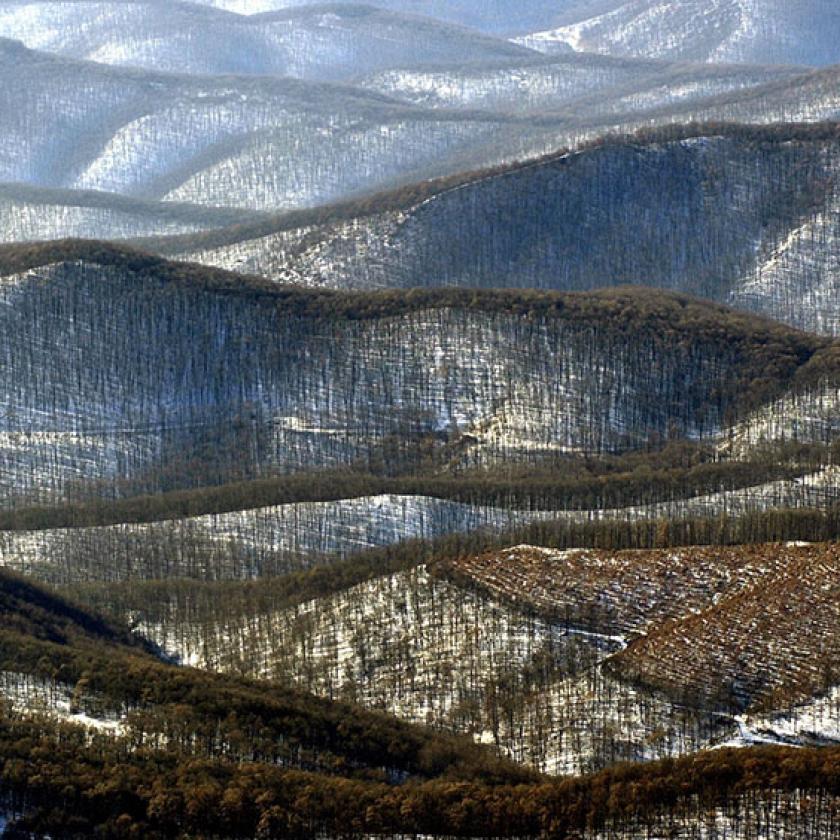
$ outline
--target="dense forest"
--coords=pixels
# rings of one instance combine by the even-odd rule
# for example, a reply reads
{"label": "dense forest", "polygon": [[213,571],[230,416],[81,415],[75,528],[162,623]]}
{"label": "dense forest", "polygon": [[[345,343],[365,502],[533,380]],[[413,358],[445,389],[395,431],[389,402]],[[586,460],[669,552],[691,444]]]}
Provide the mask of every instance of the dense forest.
{"label": "dense forest", "polygon": [[[792,727],[790,737],[833,742],[840,708],[830,693],[840,666],[836,653],[836,560],[831,546],[772,545],[722,550],[690,548],[640,552],[496,548],[488,554],[493,564],[477,567],[475,557],[443,544],[418,563],[416,550],[361,555],[332,568],[259,582],[138,581],[87,584],[70,589],[79,599],[116,612],[180,661],[219,671],[293,683],[327,697],[349,699],[418,722],[429,723],[495,743],[513,758],[549,772],[579,772],[611,765],[614,761],[679,755],[737,738],[740,728],[753,726],[735,717],[747,712],[769,739],[784,742],[788,735],[774,734]],[[820,722],[808,722],[807,705],[821,703]],[[785,627],[791,645],[776,646],[776,627]],[[667,524],[657,528],[660,546],[667,537]],[[703,651],[688,655],[697,639],[703,639]],[[529,552],[539,561],[528,568]]]}
{"label": "dense forest", "polygon": [[22,816],[6,829],[9,837],[28,837],[31,832],[58,837],[90,836],[95,832],[104,837],[308,838],[314,836],[350,838],[420,834],[438,837],[510,837],[525,840],[584,837],[634,838],[651,831],[687,832],[718,814],[729,822],[733,839],[758,840],[769,827],[805,838],[831,837],[837,832],[837,752],[767,748],[742,751],[722,750],[675,762],[619,768],[578,780],[520,786],[489,786],[447,782],[394,786],[218,760],[116,753],[107,745],[89,745],[85,737],[59,728],[51,738],[48,726],[5,721],[1,729],[9,814]]}
{"label": "dense forest", "polygon": [[[731,423],[767,402],[835,382],[838,356],[833,342],[686,297],[632,289],[586,294],[460,290],[423,290],[366,295],[295,289],[192,266],[183,267],[135,252],[94,244],[72,243],[3,250],[2,321],[6,344],[3,382],[2,459],[6,499],[48,503],[101,490],[113,496],[219,484],[308,468],[350,466],[393,474],[417,469],[430,451],[453,470],[573,453],[598,454],[622,452],[677,438],[714,439]],[[166,346],[165,359],[149,349]]]}
{"label": "dense forest", "polygon": [[[198,835],[207,837],[306,836],[325,831],[328,836],[356,837],[371,833],[423,832],[439,836],[570,837],[580,833],[619,837],[644,825],[681,824],[715,808],[730,816],[743,815],[740,837],[751,838],[748,815],[775,804],[773,821],[805,819],[832,835],[840,786],[836,777],[836,750],[790,750],[778,748],[710,752],[678,761],[617,767],[594,776],[557,781],[543,780],[492,756],[489,750],[341,704],[327,704],[286,690],[159,664],[119,628],[31,584],[4,574],[0,578],[0,653],[5,674],[17,670],[24,688],[37,676],[73,686],[73,708],[66,717],[24,718],[7,699],[0,720],[0,750],[10,837],[33,832],[55,836],[157,837]],[[106,707],[117,711],[126,730],[88,729]],[[808,797],[785,816],[778,803],[803,792]],[[328,772],[312,775],[313,763]]]}
{"label": "dense forest", "polygon": [[152,244],[166,253],[309,286],[360,288],[452,286],[578,290],[633,284],[683,291],[772,317],[802,328],[833,335],[840,329],[835,305],[838,186],[838,136],[834,123],[815,127],[747,127],[714,125],[652,130],[509,169],[484,172],[459,182],[451,179],[362,201],[213,233]]}

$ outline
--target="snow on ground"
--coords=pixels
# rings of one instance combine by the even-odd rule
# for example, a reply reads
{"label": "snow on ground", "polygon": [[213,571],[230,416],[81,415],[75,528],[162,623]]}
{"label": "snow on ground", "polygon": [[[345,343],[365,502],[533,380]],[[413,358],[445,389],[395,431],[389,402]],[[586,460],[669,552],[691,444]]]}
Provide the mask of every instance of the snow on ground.
{"label": "snow on ground", "polygon": [[835,686],[831,690],[804,703],[790,705],[786,710],[742,717],[742,727],[752,735],[781,741],[818,742],[840,742],[840,686]]}
{"label": "snow on ground", "polygon": [[577,522],[716,516],[724,512],[731,516],[777,508],[826,507],[840,500],[840,468],[830,467],[797,479],[772,482],[739,490],[702,495],[684,500],[614,509],[574,511],[521,511],[459,503],[430,497],[391,495],[315,503],[305,502],[139,525],[121,524],[107,527],[0,533],[0,565],[55,583],[182,577],[205,580],[246,579],[304,569],[371,548],[392,545],[408,539],[427,539],[484,529],[501,532],[539,521],[563,520]]}
{"label": "snow on ground", "polygon": [[735,799],[723,807],[708,808],[696,801],[683,802],[652,820],[632,822],[621,829],[613,827],[584,834],[585,840],[693,840],[833,840],[837,835],[836,815],[838,804],[837,798],[823,794],[769,791]]}
{"label": "snow on ground", "polygon": [[516,609],[436,579],[424,567],[370,581],[338,594],[286,610],[245,618],[220,618],[215,626],[204,621],[189,628],[175,615],[167,625],[141,625],[139,629],[172,655],[193,665],[294,682],[325,697],[350,699],[408,720],[463,731],[523,762],[552,773],[582,772],[627,759],[643,759],[683,754],[731,737],[736,732],[730,720],[676,706],[663,696],[634,689],[602,673],[599,663],[624,645],[620,640],[543,621]]}
{"label": "snow on ground", "polygon": [[427,497],[386,495],[317,503],[291,504],[140,525],[121,524],[107,527],[20,532],[0,532],[0,565],[56,582],[184,577],[204,579],[247,579],[306,568],[360,551],[412,539],[433,539],[447,534],[485,529],[502,531],[531,521],[542,514],[470,505]]}
{"label": "snow on ground", "polygon": [[812,212],[809,217],[778,241],[769,243],[752,270],[733,290],[728,301],[730,305],[755,311],[784,321],[805,330],[833,336],[840,334],[840,317],[835,306],[840,290],[840,190],[832,183],[819,211]]}
{"label": "snow on ground", "polygon": [[813,388],[799,393],[789,394],[755,411],[721,435],[718,448],[723,456],[746,459],[765,443],[784,442],[815,443],[831,443],[840,433],[840,386],[829,382],[825,382]]}
{"label": "snow on ground", "polygon": [[28,674],[2,671],[0,675],[0,700],[5,701],[17,714],[42,714],[63,722],[81,726],[90,731],[115,736],[122,736],[126,730],[122,715],[105,709],[102,699],[70,684],[48,680]]}

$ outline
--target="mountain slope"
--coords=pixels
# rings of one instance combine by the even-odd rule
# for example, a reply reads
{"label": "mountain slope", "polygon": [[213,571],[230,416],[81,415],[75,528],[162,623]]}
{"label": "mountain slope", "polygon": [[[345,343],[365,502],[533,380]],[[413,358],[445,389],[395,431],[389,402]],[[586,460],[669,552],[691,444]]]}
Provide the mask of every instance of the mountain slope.
{"label": "mountain slope", "polygon": [[[486,754],[468,742],[433,734],[347,705],[327,702],[281,686],[266,686],[234,678],[216,677],[164,663],[152,653],[149,645],[121,628],[26,580],[0,570],[0,695],[15,706],[18,718],[40,713],[124,740],[126,745],[139,738],[153,751],[164,745],[183,756],[201,756],[207,750],[225,750],[230,759],[326,771],[347,776],[399,779],[431,777],[446,773],[481,776],[481,765],[527,779],[529,775]],[[47,706],[26,708],[26,694],[37,695]],[[101,727],[109,717],[119,719],[117,726]],[[0,719],[8,724],[8,711]]]}
{"label": "mountain slope", "polygon": [[731,418],[786,391],[835,374],[833,347],[829,342],[693,300],[630,290],[586,296],[559,296],[524,293],[435,291],[356,296],[295,290],[95,244],[55,244],[0,252],[4,354],[2,448],[6,494],[48,499],[103,481],[114,490],[176,487],[200,474],[203,485],[277,471],[368,462],[389,449],[392,463],[413,463],[420,452],[451,446],[461,463],[483,463],[569,451],[606,452],[640,446],[652,436],[714,438]]}
{"label": "mountain slope", "polygon": [[[836,799],[824,794],[836,787],[835,751],[753,750],[745,753],[717,752],[660,765],[625,767],[571,784],[538,777],[461,738],[411,726],[344,702],[322,700],[285,686],[260,684],[240,677],[209,674],[162,663],[119,627],[21,579],[0,572],[0,749],[4,828],[36,836],[135,834],[160,840],[188,829],[198,837],[223,831],[230,836],[304,836],[323,832],[355,835],[408,832],[442,837],[465,829],[470,835],[532,837],[579,828],[593,835],[610,819],[610,837],[630,838],[663,822],[693,825],[714,806],[741,827],[742,815],[768,811],[767,822],[786,832],[788,822],[779,803],[808,790],[807,818],[816,826],[829,825]],[[645,757],[668,751],[667,738],[682,746],[726,730],[719,722],[696,720],[678,709],[665,735],[653,698],[593,676],[577,680],[579,691],[557,696],[568,749],[595,744],[588,767],[630,754]],[[480,674],[495,660],[509,669],[540,640],[541,623],[508,613],[471,595],[453,595],[472,608],[461,614],[468,633],[454,636],[430,625],[422,644],[440,648],[457,639]],[[387,612],[389,628],[414,630],[427,616],[412,610],[414,600],[432,597],[432,613],[451,620],[449,585],[419,579],[401,592],[396,581],[386,582],[376,609]],[[486,708],[497,739],[507,738],[505,687],[490,680]],[[516,631],[488,646],[474,645],[473,623],[478,616]],[[591,697],[612,697],[610,709],[576,732],[591,708]],[[574,637],[555,640],[579,659]],[[656,793],[649,802],[638,797],[648,783]],[[412,680],[415,691],[427,677],[423,667]],[[346,618],[356,609],[351,598],[345,604]],[[801,828],[803,808],[792,809]],[[560,742],[534,742],[553,750]],[[472,714],[467,703],[456,714]],[[739,827],[732,836],[747,839]],[[330,621],[329,608],[318,616]]]}
{"label": "mountain slope", "polygon": [[452,171],[451,155],[460,150],[472,149],[480,138],[495,135],[504,145],[508,137],[512,153],[530,135],[519,126],[485,114],[443,114],[413,107],[376,94],[332,85],[285,79],[174,76],[74,61],[28,50],[16,42],[1,40],[0,45],[0,76],[17,82],[0,87],[0,111],[4,116],[4,131],[0,143],[0,180],[52,187],[101,190],[135,197],[257,209],[307,206],[367,191],[390,181],[402,181],[425,169]]}
{"label": "mountain slope", "polygon": [[[112,603],[130,604],[139,629],[175,657],[214,670],[292,681],[326,697],[342,696],[406,719],[445,727],[497,745],[510,757],[551,773],[578,773],[600,769],[622,760],[650,760],[750,738],[805,743],[833,740],[840,725],[836,686],[836,552],[831,545],[764,545],[756,546],[645,551],[554,551],[522,545],[476,558],[465,554],[327,591],[314,599],[279,604],[253,584],[113,587]],[[761,725],[736,714],[749,705],[763,714]],[[821,708],[822,726],[809,732],[806,720]],[[773,626],[781,620],[788,644],[780,645]],[[763,736],[750,727],[766,726]]]}
{"label": "mountain slope", "polygon": [[20,40],[29,47],[73,58],[163,71],[196,74],[280,75],[319,80],[337,80],[386,68],[416,64],[527,56],[528,49],[428,19],[396,14],[361,5],[327,4],[246,17],[187,3],[152,0],[6,0],[0,4],[0,36]]}
{"label": "mountain slope", "polygon": [[0,239],[5,243],[70,238],[113,239],[200,232],[261,219],[260,214],[251,214],[246,211],[210,208],[166,202],[151,202],[131,199],[111,193],[80,190],[66,190],[35,187],[25,184],[0,184]]}
{"label": "mountain slope", "polygon": [[[605,97],[595,95],[535,119],[527,114],[419,106],[370,91],[300,80],[245,77],[192,77],[104,66],[30,51],[16,42],[0,39],[0,77],[14,81],[0,89],[4,128],[0,151],[0,181],[58,188],[105,191],[143,199],[262,210],[309,207],[406,183],[532,157],[614,130],[698,116],[746,121],[763,112],[770,120],[780,108],[791,118],[816,121],[837,111],[836,80],[832,74],[807,74],[756,85],[764,76],[704,74],[689,68],[685,77],[668,73],[656,80],[641,78]],[[563,100],[562,83],[548,97]],[[730,92],[708,98],[721,85]],[[694,93],[679,94],[687,82]],[[51,228],[45,221],[43,235],[49,235]]]}
{"label": "mountain slope", "polygon": [[574,53],[542,58],[531,57],[455,64],[448,66],[387,69],[355,80],[359,86],[420,105],[436,107],[480,109],[530,113],[544,117],[546,111],[565,110],[571,119],[590,112],[605,113],[631,107],[640,112],[695,101],[802,75],[803,68],[790,67],[692,64],[591,54]]}
{"label": "mountain slope", "polygon": [[307,285],[358,288],[438,286],[529,287],[576,290],[630,283],[683,291],[772,317],[807,330],[833,335],[840,333],[840,153],[836,129],[828,125],[815,128],[741,129],[719,126],[649,132],[641,138],[608,142],[583,151],[466,179],[461,184],[432,186],[308,216],[279,218],[275,225],[248,226],[205,237],[163,240],[153,245],[166,254]]}
{"label": "mountain slope", "polygon": [[[816,549],[803,549],[796,560],[734,592],[728,592],[716,602],[676,621],[663,623],[632,644],[616,661],[616,672],[667,688],[672,692],[682,691],[703,697],[714,696],[743,707],[778,710],[834,689],[840,669],[836,631],[838,624],[838,558],[834,545]],[[779,558],[769,557],[768,564],[775,564]]]}
{"label": "mountain slope", "polygon": [[603,13],[581,15],[578,21],[556,29],[540,32],[518,39],[532,48],[548,50],[565,49],[685,60],[789,64],[830,65],[840,61],[840,9],[830,0],[711,0],[682,0],[678,3],[667,0],[624,0]]}

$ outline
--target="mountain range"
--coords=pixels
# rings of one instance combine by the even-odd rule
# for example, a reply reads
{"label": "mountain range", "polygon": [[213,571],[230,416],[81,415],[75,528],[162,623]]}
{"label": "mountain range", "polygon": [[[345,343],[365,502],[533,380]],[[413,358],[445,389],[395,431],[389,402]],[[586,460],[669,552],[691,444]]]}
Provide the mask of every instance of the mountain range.
{"label": "mountain range", "polygon": [[450,0],[310,3],[305,0],[0,0],[0,837],[382,840],[407,837],[530,840],[834,840],[840,811],[840,591],[840,12],[827,0]]}

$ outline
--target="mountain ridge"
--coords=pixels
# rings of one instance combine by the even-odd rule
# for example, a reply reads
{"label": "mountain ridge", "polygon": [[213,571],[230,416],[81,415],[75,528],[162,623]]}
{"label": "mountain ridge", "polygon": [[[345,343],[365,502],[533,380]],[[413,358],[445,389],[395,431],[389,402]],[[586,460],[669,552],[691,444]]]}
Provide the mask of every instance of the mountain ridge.
{"label": "mountain ridge", "polygon": [[358,289],[464,286],[583,290],[633,283],[685,292],[789,323],[800,328],[830,335],[840,333],[840,311],[836,304],[836,244],[840,239],[840,155],[836,122],[815,125],[753,126],[710,124],[659,128],[628,136],[609,137],[539,159],[417,185],[355,202],[343,203],[200,235],[140,240],[138,244],[171,257],[214,264],[305,286]]}
{"label": "mountain ridge", "polygon": [[[90,465],[88,480],[150,480],[147,491],[195,486],[189,476],[201,464],[211,484],[317,467],[348,465],[382,455],[391,434],[402,440],[388,458],[412,461],[425,446],[458,459],[506,459],[566,451],[617,452],[643,445],[654,429],[664,437],[713,438],[740,413],[837,376],[836,343],[691,297],[635,288],[576,294],[492,290],[440,289],[353,293],[291,287],[196,265],[173,263],[130,249],[82,241],[0,249],[8,366],[3,385],[8,400],[0,440],[7,471],[37,493],[65,492],[65,484],[81,480],[78,464]],[[487,378],[486,365],[496,364],[509,373]],[[581,384],[591,369],[600,384],[594,389]],[[615,380],[635,383],[623,394],[612,387]],[[425,335],[424,341],[403,343],[408,333]],[[33,328],[41,338],[32,345]]]}

